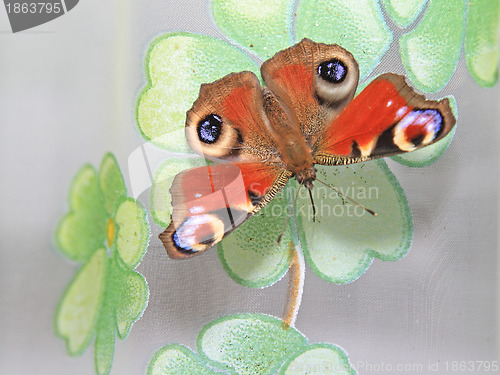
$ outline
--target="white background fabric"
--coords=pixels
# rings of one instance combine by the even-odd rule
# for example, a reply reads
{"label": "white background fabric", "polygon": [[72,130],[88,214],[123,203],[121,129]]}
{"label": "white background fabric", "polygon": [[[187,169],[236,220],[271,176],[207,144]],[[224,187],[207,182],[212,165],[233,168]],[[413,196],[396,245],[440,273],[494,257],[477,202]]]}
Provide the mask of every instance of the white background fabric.
{"label": "white background fabric", "polygon": [[[143,66],[148,44],[160,33],[182,30],[221,36],[208,14],[208,5],[203,1],[113,1],[83,0],[66,15],[44,25],[12,35],[5,11],[0,11],[0,187],[1,213],[0,374],[92,374],[94,370],[92,346],[79,358],[68,358],[62,341],[54,336],[53,315],[59,298],[77,269],[55,252],[51,238],[57,222],[67,209],[67,194],[72,177],[86,161],[97,166],[107,150],[116,154],[126,179],[128,155],[144,142],[134,127],[136,97],[144,85]],[[439,96],[455,95],[459,109],[458,131],[448,152],[432,166],[420,169],[403,167],[389,160],[389,164],[404,189],[414,216],[414,242],[408,256],[395,263],[376,260],[365,275],[350,285],[332,285],[321,280],[307,267],[303,300],[295,326],[312,342],[329,342],[343,347],[360,374],[391,373],[377,370],[374,366],[406,364],[424,367],[407,373],[428,373],[428,363],[477,360],[488,361],[499,360],[498,285],[499,89],[482,89],[469,77],[463,57],[449,85]],[[238,312],[259,312],[281,316],[286,296],[286,278],[271,287],[258,291],[239,286],[225,274],[215,251],[187,262],[169,261],[157,237],[160,229],[153,223],[150,249],[138,269],[149,281],[150,305],[125,342],[117,340],[112,374],[142,374],[155,351],[167,343],[182,343],[196,350],[195,339],[202,326],[220,316]],[[396,41],[376,72],[402,72]]]}

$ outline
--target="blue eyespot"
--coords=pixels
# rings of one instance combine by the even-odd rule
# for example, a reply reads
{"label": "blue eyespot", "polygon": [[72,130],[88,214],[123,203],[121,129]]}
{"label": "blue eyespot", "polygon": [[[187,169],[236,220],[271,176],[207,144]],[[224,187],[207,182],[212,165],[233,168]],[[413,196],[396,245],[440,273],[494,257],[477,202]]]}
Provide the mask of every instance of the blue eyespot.
{"label": "blue eyespot", "polygon": [[210,114],[203,119],[198,124],[197,130],[199,139],[203,142],[208,144],[212,144],[216,142],[219,138],[221,133],[222,125],[222,121],[220,117],[214,114]]}
{"label": "blue eyespot", "polygon": [[345,78],[347,74],[348,70],[345,64],[341,61],[337,59],[332,59],[321,63],[318,67],[318,75],[324,80],[330,83],[338,84],[342,82]]}
{"label": "blue eyespot", "polygon": [[[172,240],[174,245],[179,252],[186,254],[193,254],[197,252],[189,246],[186,241],[186,240],[181,237],[179,237],[178,231],[175,231],[172,235]],[[182,226],[183,227],[185,222],[184,222],[180,229],[182,230]]]}

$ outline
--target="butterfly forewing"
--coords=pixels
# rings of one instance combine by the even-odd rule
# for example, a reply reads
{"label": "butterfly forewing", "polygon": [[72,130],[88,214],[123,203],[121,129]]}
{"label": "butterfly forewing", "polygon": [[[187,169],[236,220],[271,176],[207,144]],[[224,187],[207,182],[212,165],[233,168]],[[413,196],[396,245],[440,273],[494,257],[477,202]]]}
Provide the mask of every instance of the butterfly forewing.
{"label": "butterfly forewing", "polygon": [[332,118],[336,117],[353,97],[358,83],[359,75],[358,64],[350,53],[340,46],[317,43],[304,38],[301,42],[289,48],[279,52],[269,60],[262,64],[261,73],[266,84],[282,102],[288,114],[289,118],[301,131],[303,135],[309,143],[313,144],[318,135],[322,132],[324,127]]}
{"label": "butterfly forewing", "polygon": [[269,133],[266,125],[268,121],[263,109],[263,95],[262,88],[257,77],[251,72],[231,73],[216,82],[201,85],[199,97],[187,113],[186,128],[186,136],[189,144],[194,151],[207,158],[215,161],[228,160],[237,162],[242,161],[258,161],[266,159],[276,151],[276,145]]}

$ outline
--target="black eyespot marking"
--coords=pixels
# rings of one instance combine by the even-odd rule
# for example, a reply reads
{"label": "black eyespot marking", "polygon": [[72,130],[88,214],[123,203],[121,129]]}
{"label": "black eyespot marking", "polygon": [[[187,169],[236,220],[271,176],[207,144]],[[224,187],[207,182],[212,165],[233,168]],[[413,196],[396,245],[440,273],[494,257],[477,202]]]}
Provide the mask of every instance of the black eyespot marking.
{"label": "black eyespot marking", "polygon": [[354,140],[353,141],[351,148],[351,154],[353,158],[357,158],[361,157],[361,153],[358,142]]}
{"label": "black eyespot marking", "polygon": [[415,146],[419,146],[421,144],[425,137],[425,134],[420,134],[411,139],[411,143]]}
{"label": "black eyespot marking", "polygon": [[216,142],[219,138],[221,134],[222,124],[222,120],[218,115],[214,114],[210,114],[198,123],[197,130],[199,139],[203,142],[208,144],[212,144]]}
{"label": "black eyespot marking", "polygon": [[377,153],[383,153],[398,152],[402,151],[394,142],[394,129],[398,123],[396,123],[384,131],[382,133],[379,137],[375,146],[374,150],[377,150]]}
{"label": "black eyespot marking", "polygon": [[345,64],[341,61],[337,59],[333,59],[321,63],[318,67],[318,75],[324,80],[330,83],[338,84],[342,82],[346,77],[348,70]]}
{"label": "black eyespot marking", "polygon": [[262,201],[263,197],[264,196],[260,195],[257,193],[250,190],[248,190],[247,193],[253,206],[255,206],[259,204]]}

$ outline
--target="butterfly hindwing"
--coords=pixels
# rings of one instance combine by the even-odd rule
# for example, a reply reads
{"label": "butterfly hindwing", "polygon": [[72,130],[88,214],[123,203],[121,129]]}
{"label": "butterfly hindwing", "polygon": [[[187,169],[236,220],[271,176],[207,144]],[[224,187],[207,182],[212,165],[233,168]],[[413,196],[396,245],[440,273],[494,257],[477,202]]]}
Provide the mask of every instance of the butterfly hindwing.
{"label": "butterfly hindwing", "polygon": [[387,73],[378,77],[367,86],[358,96],[354,98],[340,114],[325,130],[313,148],[315,163],[328,165],[337,164],[347,164],[412,151],[431,144],[443,138],[453,127],[456,121],[452,113],[448,99],[443,99],[439,101],[427,100],[408,86],[403,77],[392,73]]}
{"label": "butterfly hindwing", "polygon": [[184,259],[199,254],[220,242],[222,238],[244,222],[249,217],[256,213],[276,195],[286,183],[290,177],[290,172],[259,163],[225,163],[190,169],[182,172],[175,177],[171,189],[173,213],[170,225],[160,236],[169,256],[173,258]]}

